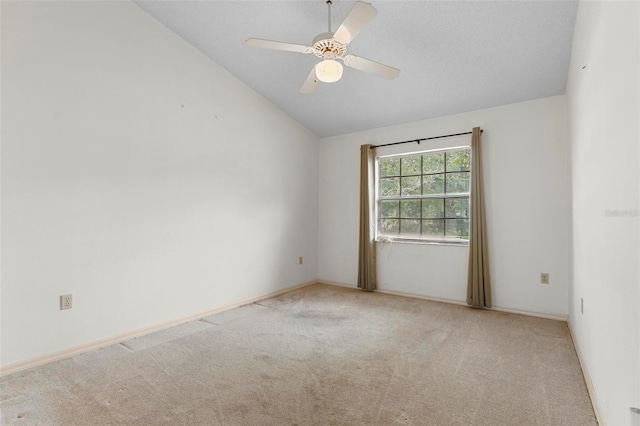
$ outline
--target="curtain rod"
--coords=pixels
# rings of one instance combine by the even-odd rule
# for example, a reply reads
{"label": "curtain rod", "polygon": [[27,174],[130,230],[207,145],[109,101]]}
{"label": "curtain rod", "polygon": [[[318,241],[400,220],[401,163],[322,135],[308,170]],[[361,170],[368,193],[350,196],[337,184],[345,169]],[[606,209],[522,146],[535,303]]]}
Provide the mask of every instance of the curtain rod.
{"label": "curtain rod", "polygon": [[[462,133],[452,134],[432,137],[426,138],[417,139],[405,141],[371,146],[370,149],[375,149],[373,148],[388,146],[408,143],[412,143],[414,142],[420,144],[421,141],[450,137],[463,135],[472,134],[472,132],[464,132]],[[481,134],[483,132],[482,128],[481,130]]]}

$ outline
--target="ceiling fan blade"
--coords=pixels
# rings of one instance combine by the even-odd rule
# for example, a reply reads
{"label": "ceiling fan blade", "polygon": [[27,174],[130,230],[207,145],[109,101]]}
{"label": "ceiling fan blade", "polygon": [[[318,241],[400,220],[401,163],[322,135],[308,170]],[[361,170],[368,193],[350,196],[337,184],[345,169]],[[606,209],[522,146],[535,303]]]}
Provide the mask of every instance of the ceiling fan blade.
{"label": "ceiling fan blade", "polygon": [[268,49],[286,51],[298,53],[308,54],[313,52],[313,48],[308,46],[276,41],[270,40],[261,39],[253,38],[249,38],[244,42],[248,45],[254,47]]}
{"label": "ceiling fan blade", "polygon": [[346,55],[343,60],[345,65],[358,70],[377,75],[390,80],[395,78],[399,75],[400,71],[399,69],[395,68],[360,57],[352,55]]}
{"label": "ceiling fan blade", "polygon": [[373,18],[377,13],[377,11],[371,4],[357,1],[338,29],[334,32],[333,40],[345,45],[351,42],[359,33]]}
{"label": "ceiling fan blade", "polygon": [[301,93],[306,94],[310,93],[314,91],[318,83],[318,79],[316,73],[316,67],[314,66],[302,86],[300,90]]}

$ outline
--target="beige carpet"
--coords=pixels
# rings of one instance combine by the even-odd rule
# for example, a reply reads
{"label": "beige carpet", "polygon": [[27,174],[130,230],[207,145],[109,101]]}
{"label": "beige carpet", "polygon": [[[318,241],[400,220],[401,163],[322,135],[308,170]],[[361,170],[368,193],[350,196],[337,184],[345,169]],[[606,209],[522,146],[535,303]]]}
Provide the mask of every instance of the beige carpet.
{"label": "beige carpet", "polygon": [[1,401],[2,425],[97,425],[118,424],[141,425],[551,425],[590,425],[596,422],[566,323],[522,316],[321,285],[316,285],[119,344],[2,378]]}

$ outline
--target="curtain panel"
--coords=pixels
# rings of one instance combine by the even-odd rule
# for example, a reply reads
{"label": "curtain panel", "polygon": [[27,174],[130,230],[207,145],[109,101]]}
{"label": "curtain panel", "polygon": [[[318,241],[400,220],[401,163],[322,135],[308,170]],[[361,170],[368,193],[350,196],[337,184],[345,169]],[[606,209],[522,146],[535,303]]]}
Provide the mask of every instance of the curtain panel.
{"label": "curtain panel", "polygon": [[361,145],[360,178],[360,208],[359,213],[360,217],[359,236],[359,253],[357,286],[363,290],[372,291],[376,289],[376,248],[374,239],[375,233],[375,220],[374,216],[375,200],[375,149],[369,144]]}
{"label": "curtain panel", "polygon": [[468,305],[477,308],[491,308],[491,297],[487,233],[485,215],[485,203],[483,189],[483,174],[481,150],[481,129],[477,127],[472,130],[471,153],[471,177],[470,200],[470,229],[469,252],[468,284],[467,301]]}

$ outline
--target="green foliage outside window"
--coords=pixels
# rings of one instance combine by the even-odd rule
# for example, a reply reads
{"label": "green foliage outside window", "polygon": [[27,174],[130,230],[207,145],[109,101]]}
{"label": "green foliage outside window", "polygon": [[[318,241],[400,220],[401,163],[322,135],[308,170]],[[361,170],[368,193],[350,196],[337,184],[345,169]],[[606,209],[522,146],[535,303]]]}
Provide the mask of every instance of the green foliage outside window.
{"label": "green foliage outside window", "polygon": [[450,238],[468,240],[469,234],[470,149],[462,149],[384,158],[379,159],[378,204],[378,235],[426,239],[445,239]]}

